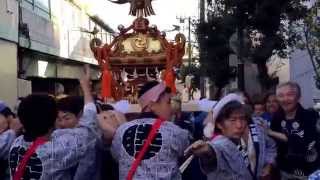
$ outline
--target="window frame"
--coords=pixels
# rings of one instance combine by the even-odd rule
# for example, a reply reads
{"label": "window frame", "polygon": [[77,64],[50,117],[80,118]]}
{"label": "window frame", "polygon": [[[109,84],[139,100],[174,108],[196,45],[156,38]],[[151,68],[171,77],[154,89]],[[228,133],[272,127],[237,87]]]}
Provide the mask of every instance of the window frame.
{"label": "window frame", "polygon": [[51,0],[45,0],[48,1],[48,9],[47,9],[39,4],[39,3],[35,1],[37,0],[24,0],[24,1],[32,6],[33,10],[37,10],[41,12],[42,13],[47,14],[50,20],[52,18],[51,7]]}

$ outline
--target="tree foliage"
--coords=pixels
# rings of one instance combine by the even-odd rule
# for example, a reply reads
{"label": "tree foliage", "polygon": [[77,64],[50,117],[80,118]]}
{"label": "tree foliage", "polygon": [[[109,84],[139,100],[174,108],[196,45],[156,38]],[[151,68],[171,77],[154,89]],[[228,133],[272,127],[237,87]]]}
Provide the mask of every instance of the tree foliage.
{"label": "tree foliage", "polygon": [[[201,70],[202,75],[208,76],[214,84],[218,89],[222,89],[225,85],[229,83],[229,80],[232,76],[229,69],[229,64],[228,60],[229,56],[232,52],[229,46],[229,40],[233,33],[235,28],[236,28],[234,20],[231,16],[223,17],[213,17],[209,22],[205,23],[199,25],[197,30],[198,34],[198,38],[200,50],[200,54]],[[217,95],[213,95],[216,97]]]}
{"label": "tree foliage", "polygon": [[[313,6],[309,8],[307,15],[304,20],[304,21],[297,23],[296,22],[296,26],[300,26],[301,27],[296,29],[301,30],[303,31],[299,33],[296,30],[294,33],[299,35],[299,41],[297,43],[297,48],[306,49],[308,53],[316,75],[315,77],[316,81],[316,85],[320,90],[320,3],[316,4],[313,4]],[[301,34],[302,37],[300,37]]]}
{"label": "tree foliage", "polygon": [[[214,82],[216,86],[223,86],[228,83],[230,76],[228,65],[228,58],[230,54],[235,53],[230,46],[229,41],[232,35],[236,33],[239,29],[243,36],[243,42],[245,42],[242,47],[241,55],[244,59],[256,63],[258,68],[260,81],[264,88],[269,88],[273,83],[272,79],[268,76],[266,63],[272,55],[276,54],[285,58],[288,54],[288,47],[296,45],[297,37],[288,27],[293,23],[300,21],[306,17],[308,10],[306,4],[307,0],[210,0],[207,5],[207,9],[208,21],[198,25],[198,37],[200,45],[200,59],[205,75],[209,75]],[[251,39],[255,31],[262,35],[259,46],[253,47]]]}

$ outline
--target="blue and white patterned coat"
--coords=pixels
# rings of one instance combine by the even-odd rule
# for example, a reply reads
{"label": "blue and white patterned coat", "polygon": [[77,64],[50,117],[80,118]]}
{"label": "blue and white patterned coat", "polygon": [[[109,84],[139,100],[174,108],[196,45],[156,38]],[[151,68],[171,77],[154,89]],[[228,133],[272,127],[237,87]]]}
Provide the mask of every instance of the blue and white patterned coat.
{"label": "blue and white patterned coat", "polygon": [[[172,123],[167,121],[162,123],[162,124],[155,139],[150,146],[148,151],[141,162],[134,176],[134,180],[177,180],[181,179],[178,163],[178,158],[183,156],[183,152],[187,147],[189,143],[187,131],[180,128]],[[124,124],[119,127],[113,140],[111,150],[113,157],[119,162],[119,180],[125,180],[129,170],[134,160],[134,157],[141,147],[148,134],[148,133],[156,119],[152,118],[142,118]]]}
{"label": "blue and white patterned coat", "polygon": [[[96,143],[96,108],[93,103],[89,103],[84,106],[83,116],[80,118],[79,127],[71,129],[59,129],[54,131],[51,136],[50,140],[46,143],[38,147],[35,154],[32,156],[27,165],[27,169],[24,175],[25,179],[40,180],[70,180],[74,177],[75,169],[79,163],[79,161],[86,155],[89,146]],[[19,161],[21,161],[22,156],[32,143],[30,142],[25,142],[23,135],[17,138],[13,144],[10,150],[9,163],[11,171],[11,177]],[[86,179],[91,179],[91,177],[87,177]]]}
{"label": "blue and white patterned coat", "polygon": [[[213,180],[217,179],[222,180],[252,180],[253,178],[244,161],[244,159],[240,153],[235,143],[234,144],[231,140],[224,136],[219,136],[209,143],[212,148],[216,154],[216,163],[211,166],[203,166],[207,173],[208,180]],[[256,127],[258,132],[259,146],[259,151],[260,151],[258,159],[257,175],[258,177],[261,175],[263,167],[268,164],[275,163],[276,153],[277,155],[275,142],[268,136],[263,128],[257,125]]]}
{"label": "blue and white patterned coat", "polygon": [[0,134],[0,159],[7,159],[8,157],[10,148],[16,137],[16,135],[15,131],[10,129],[11,130],[8,130]]}

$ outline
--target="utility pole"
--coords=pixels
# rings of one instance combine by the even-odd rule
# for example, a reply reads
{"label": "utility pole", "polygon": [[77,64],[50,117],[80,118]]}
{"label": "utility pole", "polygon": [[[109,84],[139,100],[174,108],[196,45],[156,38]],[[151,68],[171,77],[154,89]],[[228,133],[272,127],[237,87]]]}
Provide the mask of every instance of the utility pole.
{"label": "utility pole", "polygon": [[191,66],[192,58],[191,43],[191,17],[188,17],[188,42],[189,40],[188,47],[188,66],[189,72],[191,75]]}
{"label": "utility pole", "polygon": [[[190,76],[191,72],[192,68],[191,70],[192,58],[192,53],[191,36],[191,18],[190,16],[188,17],[177,17],[178,20],[180,20],[180,22],[185,23],[185,20],[188,20],[188,47],[187,46],[188,52],[188,62],[187,73],[188,73],[187,77]],[[191,97],[191,89],[190,87],[188,91],[189,93],[189,98],[188,98],[190,101]]]}
{"label": "utility pole", "polygon": [[[200,25],[204,24],[205,22],[205,0],[199,0],[199,12],[200,10],[199,19]],[[205,80],[203,72],[202,74],[201,72],[200,77],[200,87],[201,97],[205,97],[206,92],[205,85]],[[200,62],[204,62],[205,57],[206,59],[205,53],[206,55],[206,49],[203,49],[199,48],[199,54]],[[204,35],[202,34],[198,34],[199,44],[203,42]],[[203,65],[200,66],[202,72],[203,68]]]}
{"label": "utility pole", "polygon": [[205,0],[199,0],[199,5],[200,15],[199,20],[200,18],[200,23],[204,23],[205,19]]}
{"label": "utility pole", "polygon": [[[192,75],[191,74],[191,64],[192,60],[191,41],[191,17],[188,17],[188,76]],[[191,81],[190,88],[188,89],[188,93],[189,95],[188,100],[191,100],[192,92],[191,94],[192,88],[192,79],[189,80]]]}
{"label": "utility pole", "polygon": [[238,89],[242,90],[243,91],[245,90],[245,86],[244,69],[243,50],[244,44],[244,36],[243,32],[244,28],[244,22],[243,18],[245,18],[245,16],[243,16],[243,13],[239,6],[241,5],[239,3],[236,12],[236,14],[238,18],[238,22],[237,33],[239,43],[238,44],[238,72],[237,76],[238,82]]}
{"label": "utility pole", "polygon": [[238,72],[238,88],[243,91],[245,90],[245,86],[244,69],[243,52],[243,44],[244,46],[243,39],[243,29],[241,25],[238,28],[237,32],[238,34],[238,39],[239,43],[238,50]]}

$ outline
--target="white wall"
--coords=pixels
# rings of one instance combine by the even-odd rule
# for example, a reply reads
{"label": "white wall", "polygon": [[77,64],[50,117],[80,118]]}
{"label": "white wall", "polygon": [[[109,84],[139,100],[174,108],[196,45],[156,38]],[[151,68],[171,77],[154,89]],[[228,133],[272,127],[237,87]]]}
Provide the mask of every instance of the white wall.
{"label": "white wall", "polygon": [[251,96],[258,95],[256,94],[261,94],[262,89],[260,83],[259,79],[258,78],[258,72],[257,65],[250,62],[245,62],[244,65],[244,70],[245,88],[246,92]]}
{"label": "white wall", "polygon": [[[30,49],[60,57],[93,64],[97,64],[89,47],[89,42],[92,37],[87,33],[80,32],[80,28],[91,31],[95,25],[92,21],[89,24],[89,16],[82,10],[68,1],[64,0],[51,0],[51,17],[43,17],[38,11],[34,10],[30,4],[23,0],[22,3],[22,18],[24,23],[28,24],[31,43]],[[20,37],[21,45],[27,48],[29,44],[25,37]],[[105,43],[106,37],[106,33],[104,32],[98,35]]]}
{"label": "white wall", "polygon": [[0,38],[16,42],[18,41],[18,1],[14,0],[0,0]]}
{"label": "white wall", "polygon": [[18,79],[18,97],[24,97],[32,93],[32,85],[31,81],[26,80],[22,79]]}
{"label": "white wall", "polygon": [[320,97],[320,91],[316,88],[315,83],[314,75],[315,77],[315,75],[309,55],[308,55],[306,49],[305,51],[299,50],[295,50],[295,52],[291,55],[290,62],[290,80],[296,82],[301,86],[302,90],[302,96],[301,103],[306,107],[310,107],[314,105],[314,103],[313,99],[319,99]]}
{"label": "white wall", "polygon": [[16,103],[17,91],[17,46],[16,42],[18,42],[18,1],[14,0],[0,0],[0,85],[1,83],[0,90],[0,100],[5,101],[9,106],[13,107]]}
{"label": "white wall", "polygon": [[315,74],[311,63],[310,58],[306,51],[299,50],[297,49],[292,53],[288,59],[281,59],[277,57],[271,57],[273,58],[269,64],[268,62],[269,74],[270,74],[277,70],[276,76],[280,77],[279,78],[279,83],[287,82],[288,81],[292,81],[296,82],[301,86],[302,94],[301,102],[303,106],[308,107],[312,107],[314,104],[314,99],[320,99],[320,91],[316,88],[315,84],[315,80],[314,78]]}
{"label": "white wall", "polygon": [[0,68],[0,100],[4,101],[5,102],[12,107],[15,105],[17,98],[17,44],[6,41],[0,39],[0,59],[1,63]]}

